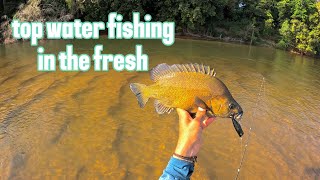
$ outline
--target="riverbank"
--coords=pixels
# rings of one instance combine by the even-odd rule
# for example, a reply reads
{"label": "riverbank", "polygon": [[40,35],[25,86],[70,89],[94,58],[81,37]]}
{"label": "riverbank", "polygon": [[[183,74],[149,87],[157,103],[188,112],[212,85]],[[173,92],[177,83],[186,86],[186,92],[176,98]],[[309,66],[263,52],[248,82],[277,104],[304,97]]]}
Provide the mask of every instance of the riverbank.
{"label": "riverbank", "polygon": [[14,43],[19,41],[15,39],[11,36],[12,32],[10,26],[12,19],[17,19],[22,22],[41,22],[43,23],[52,21],[65,22],[70,21],[76,18],[69,10],[66,5],[61,5],[61,3],[57,1],[46,2],[39,0],[28,0],[30,1],[25,1],[12,5],[11,10],[8,10],[0,13],[0,44],[9,44]]}
{"label": "riverbank", "polygon": [[[269,40],[261,39],[258,44],[256,41],[253,45],[251,42],[244,41],[244,40],[240,38],[224,36],[216,37],[205,35],[201,35],[189,33],[176,33],[176,34],[175,38],[186,39],[200,40],[207,41],[215,41],[231,43],[238,44],[251,45],[261,47],[267,47],[271,48],[278,49],[277,46],[276,42]],[[27,40],[17,40],[12,38],[10,34],[11,34],[11,30],[8,30],[4,32],[0,32],[4,34],[6,38],[2,39],[0,39],[0,45],[6,45],[15,43],[23,41],[29,41]],[[302,54],[299,52],[292,50],[284,50],[286,51],[293,54],[301,55],[315,58],[319,59],[320,57],[320,56],[312,56],[304,54]],[[107,31],[104,31],[99,34],[107,36]],[[9,26],[8,22],[5,23],[0,25],[3,26]],[[44,41],[47,39],[45,38],[40,41]]]}
{"label": "riverbank", "polygon": [[[175,37],[183,39],[190,39],[210,41],[216,41],[232,43],[250,45],[256,46],[260,46],[272,48],[285,50],[291,53],[317,58],[320,58],[320,56],[312,55],[308,54],[304,54],[293,49],[284,49],[278,46],[278,44],[273,40],[269,39],[255,38],[253,36],[250,40],[246,39],[233,36],[229,32],[225,31],[229,35],[224,35],[220,34],[218,37],[205,34],[198,34],[187,31],[185,32],[180,32],[176,33]],[[27,41],[25,40],[17,40],[12,37],[12,33],[11,29],[10,24],[12,20],[6,16],[1,16],[0,33],[0,45],[5,45],[15,43],[21,41]],[[64,13],[66,14],[61,14],[59,18],[47,18],[51,21],[70,21],[75,18],[70,14]],[[47,21],[41,15],[41,18],[37,17],[38,21],[45,23]],[[103,30],[105,31],[100,31],[100,35],[107,35],[107,30]],[[25,12],[23,11],[30,11],[25,9],[26,10],[19,12],[20,16],[24,16]],[[28,21],[32,21],[31,17],[25,19],[31,19]],[[46,40],[45,38],[42,40]]]}
{"label": "riverbank", "polygon": [[[235,37],[224,36],[220,35],[221,36],[217,37],[206,35],[201,35],[188,32],[189,33],[176,33],[175,37],[177,38],[188,39],[206,40],[209,41],[219,41],[237,43],[243,44],[247,44],[249,45],[253,43],[247,42],[244,39]],[[0,45],[5,45],[21,41],[27,41],[25,40],[18,40],[11,37],[12,32],[10,27],[11,19],[4,19],[6,20],[2,22],[0,28],[0,34],[1,32],[0,39]],[[100,31],[100,35],[108,35],[107,30],[103,30],[105,31]],[[259,44],[263,46],[273,47],[272,45],[265,43],[263,44]],[[46,39],[45,37],[44,40]]]}
{"label": "riverbank", "polygon": [[192,39],[210,41],[218,41],[232,43],[241,44],[258,46],[271,47],[276,48],[276,43],[270,40],[262,40],[261,38],[261,42],[258,43],[256,42],[253,44],[250,42],[245,41],[241,38],[225,36],[221,36],[217,37],[205,35],[201,35],[189,33],[184,33],[186,34],[181,33],[177,33],[175,37],[177,38],[186,39]]}

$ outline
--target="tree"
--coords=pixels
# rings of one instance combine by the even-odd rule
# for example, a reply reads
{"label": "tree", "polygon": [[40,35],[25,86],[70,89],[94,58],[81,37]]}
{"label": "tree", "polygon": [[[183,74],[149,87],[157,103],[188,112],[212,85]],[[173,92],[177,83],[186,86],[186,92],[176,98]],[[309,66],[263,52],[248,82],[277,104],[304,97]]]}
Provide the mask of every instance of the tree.
{"label": "tree", "polygon": [[2,15],[4,13],[5,5],[5,0],[0,0],[0,11],[1,11],[0,15]]}
{"label": "tree", "polygon": [[280,46],[287,49],[293,49],[303,54],[309,54],[311,55],[320,54],[319,47],[319,24],[320,12],[318,8],[318,4],[313,0],[295,0],[291,1],[285,0],[281,0],[278,4],[279,14],[279,18],[281,23],[280,34],[282,36],[280,42]]}

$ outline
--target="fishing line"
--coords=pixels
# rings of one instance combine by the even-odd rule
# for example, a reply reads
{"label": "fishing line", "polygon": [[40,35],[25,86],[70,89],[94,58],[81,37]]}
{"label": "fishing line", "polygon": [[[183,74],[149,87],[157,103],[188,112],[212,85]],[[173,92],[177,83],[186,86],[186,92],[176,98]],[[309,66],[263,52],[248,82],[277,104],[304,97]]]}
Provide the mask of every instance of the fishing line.
{"label": "fishing line", "polygon": [[251,127],[249,127],[248,137],[247,138],[243,149],[242,142],[242,137],[240,138],[241,144],[241,149],[242,153],[240,162],[235,179],[236,180],[237,180],[240,174],[240,171],[244,162],[244,160],[247,150],[251,135],[252,127],[253,123],[253,118],[255,117],[256,109],[258,108],[258,104],[262,95],[262,93],[260,92],[264,91],[264,97],[265,95],[265,79],[263,76],[262,81],[260,87],[260,88],[256,102],[254,110],[252,114],[251,119],[249,124],[251,124]]}

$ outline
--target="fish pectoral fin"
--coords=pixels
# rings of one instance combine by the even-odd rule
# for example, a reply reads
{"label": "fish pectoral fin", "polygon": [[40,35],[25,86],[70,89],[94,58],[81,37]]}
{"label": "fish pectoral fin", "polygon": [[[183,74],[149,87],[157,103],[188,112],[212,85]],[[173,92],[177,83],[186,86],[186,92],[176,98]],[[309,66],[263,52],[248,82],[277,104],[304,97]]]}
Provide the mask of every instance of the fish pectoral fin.
{"label": "fish pectoral fin", "polygon": [[195,97],[195,105],[199,107],[201,107],[201,108],[206,110],[206,115],[209,117],[213,117],[215,116],[213,110],[210,108],[208,106],[205,102],[198,97]]}
{"label": "fish pectoral fin", "polygon": [[203,108],[201,109],[211,110],[204,101],[199,98],[200,97],[195,97],[195,105],[198,105],[196,106]]}
{"label": "fish pectoral fin", "polygon": [[174,108],[168,107],[163,104],[158,100],[155,100],[154,103],[155,108],[157,113],[160,114],[168,113],[169,114],[173,109]]}

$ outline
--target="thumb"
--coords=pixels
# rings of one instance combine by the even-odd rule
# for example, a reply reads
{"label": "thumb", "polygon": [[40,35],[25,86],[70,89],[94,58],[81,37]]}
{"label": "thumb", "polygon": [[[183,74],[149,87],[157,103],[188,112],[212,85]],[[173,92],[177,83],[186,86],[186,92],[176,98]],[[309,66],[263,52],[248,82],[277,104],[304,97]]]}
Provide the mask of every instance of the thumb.
{"label": "thumb", "polygon": [[198,107],[198,112],[197,110],[196,117],[193,119],[200,122],[204,120],[203,119],[206,113],[206,110],[200,107]]}

